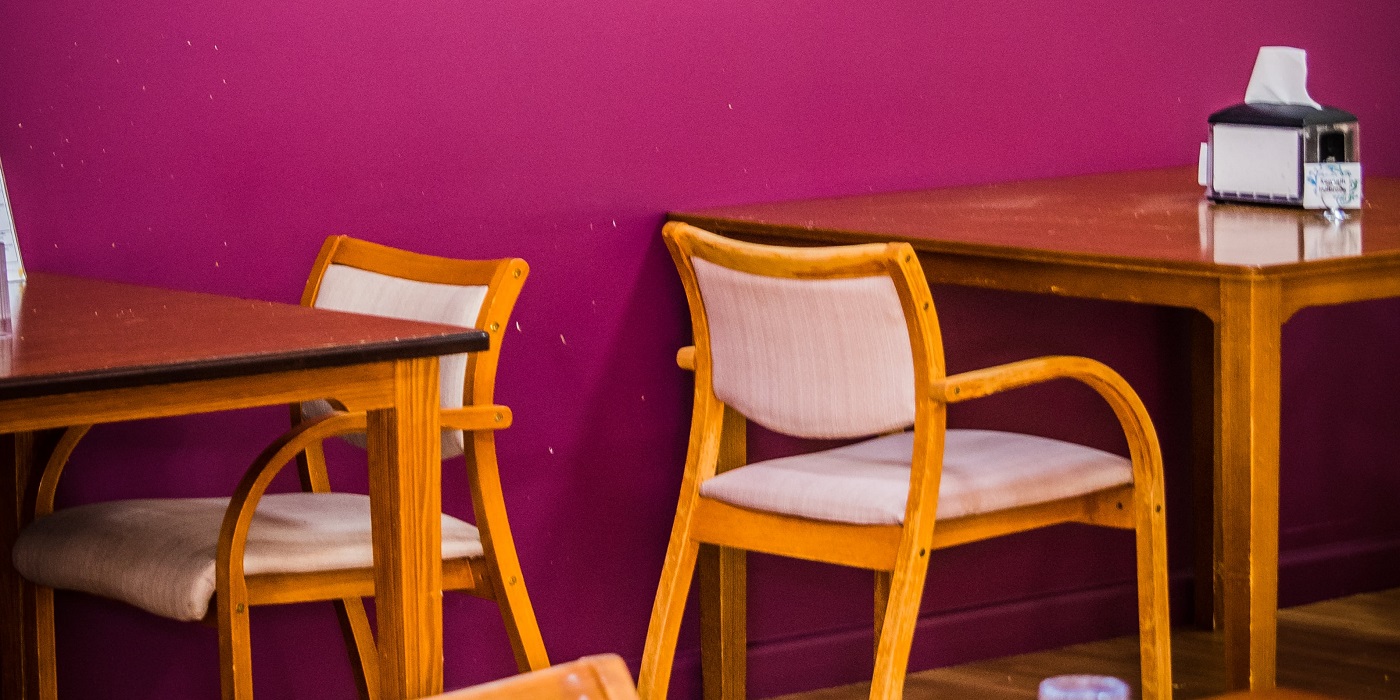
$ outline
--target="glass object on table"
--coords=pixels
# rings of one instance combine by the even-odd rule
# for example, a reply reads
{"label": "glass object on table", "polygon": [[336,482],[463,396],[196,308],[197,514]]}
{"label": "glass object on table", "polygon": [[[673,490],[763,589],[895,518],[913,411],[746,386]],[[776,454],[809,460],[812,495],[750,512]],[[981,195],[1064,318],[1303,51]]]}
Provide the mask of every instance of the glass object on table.
{"label": "glass object on table", "polygon": [[9,296],[9,287],[6,263],[6,251],[4,243],[0,241],[0,337],[8,337],[12,332],[12,326]]}
{"label": "glass object on table", "polygon": [[1044,679],[1039,686],[1038,700],[1128,700],[1130,696],[1130,688],[1124,681],[1108,676],[1084,675],[1064,675]]}

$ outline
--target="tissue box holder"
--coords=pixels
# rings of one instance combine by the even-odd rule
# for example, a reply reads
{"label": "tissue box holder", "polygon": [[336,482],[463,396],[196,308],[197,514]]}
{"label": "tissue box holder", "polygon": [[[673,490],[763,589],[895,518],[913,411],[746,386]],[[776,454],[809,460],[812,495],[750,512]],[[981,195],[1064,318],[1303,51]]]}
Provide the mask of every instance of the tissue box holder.
{"label": "tissue box holder", "polygon": [[1309,105],[1255,103],[1235,105],[1212,114],[1207,121],[1210,125],[1209,158],[1207,169],[1207,196],[1212,200],[1299,206],[1308,209],[1355,209],[1361,207],[1361,178],[1357,118],[1348,112],[1330,107],[1315,108]]}

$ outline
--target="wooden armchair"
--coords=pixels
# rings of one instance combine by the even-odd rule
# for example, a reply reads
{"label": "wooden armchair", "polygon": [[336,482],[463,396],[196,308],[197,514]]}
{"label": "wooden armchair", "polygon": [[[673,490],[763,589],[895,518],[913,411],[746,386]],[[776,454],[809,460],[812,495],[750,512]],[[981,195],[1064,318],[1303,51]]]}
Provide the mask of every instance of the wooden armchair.
{"label": "wooden armchair", "polygon": [[[1149,416],[1131,387],[1110,368],[1084,357],[1044,357],[947,377],[931,293],[912,247],[899,243],[823,248],[786,248],[736,242],[678,222],[663,230],[689,300],[695,345],[681,350],[678,361],[696,372],[691,436],[677,511],[651,619],[638,684],[642,699],[665,699],[680,623],[701,543],[720,547],[721,623],[702,623],[707,660],[727,659],[724,669],[705,668],[706,685],[719,680],[723,696],[743,697],[743,551],[755,551],[874,570],[876,661],[870,698],[900,698],[930,555],[935,549],[1069,521],[1135,530],[1136,538],[1143,698],[1153,700],[1171,697],[1163,480],[1159,447]],[[1130,459],[1072,443],[1015,433],[946,429],[946,405],[1061,377],[1088,384],[1112,407],[1125,436]],[[746,465],[743,435],[747,419],[785,435],[825,439],[864,439],[848,446]]]}
{"label": "wooden armchair", "polygon": [[[41,698],[57,697],[53,618],[53,589],[62,588],[113,598],[173,619],[218,622],[223,698],[252,697],[251,657],[247,608],[252,605],[335,600],[363,697],[378,696],[377,653],[361,597],[375,595],[368,496],[331,492],[321,441],[337,435],[363,446],[368,415],[349,397],[329,397],[325,400],[292,406],[293,427],[266,448],[245,473],[232,498],[124,500],[53,510],[55,489],[68,458],[90,425],[68,429],[39,480],[32,521],[13,547],[15,568],[32,586],[36,606],[34,639]],[[302,304],[330,309],[473,326],[489,332],[491,349],[468,356],[441,357],[442,458],[465,455],[476,525],[442,514],[443,589],[467,591],[498,603],[521,672],[550,665],[523,580],[506,516],[494,446],[494,432],[511,425],[510,409],[493,403],[494,380],[506,324],[529,270],[522,259],[467,261],[417,254],[337,235],[324,243],[304,292]],[[304,492],[263,495],[273,478],[294,460],[298,465]]]}

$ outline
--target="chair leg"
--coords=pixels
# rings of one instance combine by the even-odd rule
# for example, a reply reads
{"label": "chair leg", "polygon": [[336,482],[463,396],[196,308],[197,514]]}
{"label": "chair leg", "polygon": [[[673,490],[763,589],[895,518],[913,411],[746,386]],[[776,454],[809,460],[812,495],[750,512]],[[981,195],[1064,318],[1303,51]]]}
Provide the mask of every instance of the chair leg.
{"label": "chair leg", "polygon": [[891,581],[892,577],[891,572],[876,570],[874,574],[874,634],[873,653],[878,655],[881,636],[886,612],[890,596]]}
{"label": "chair leg", "polygon": [[33,602],[32,619],[26,620],[26,625],[32,625],[32,629],[25,632],[24,638],[28,647],[24,653],[29,656],[28,667],[37,674],[37,697],[41,700],[57,700],[56,644],[54,610],[54,589],[48,587],[36,586],[26,581],[23,585],[28,589]]}
{"label": "chair leg", "polygon": [[513,547],[504,551],[498,546],[493,546],[493,551],[487,555],[492,559],[490,567],[495,575],[493,586],[496,600],[520,673],[549,667],[550,663],[538,624]]}
{"label": "chair leg", "polygon": [[689,503],[681,508],[672,532],[648,629],[638,680],[638,690],[641,700],[666,700],[678,636],[687,597],[693,577],[698,551],[698,544],[690,538]]}
{"label": "chair leg", "polygon": [[871,700],[899,700],[902,696],[912,638],[917,621],[928,565],[927,549],[911,546],[898,557],[890,581],[877,650],[870,694]]}
{"label": "chair leg", "polygon": [[249,621],[249,607],[245,600],[232,601],[223,596],[217,596],[217,612],[219,629],[221,686],[223,700],[252,700],[253,694]]}
{"label": "chair leg", "polygon": [[363,601],[359,598],[344,598],[333,602],[340,623],[348,654],[361,700],[377,700],[379,696],[379,669],[376,643]]}
{"label": "chair leg", "polygon": [[522,672],[546,668],[550,665],[534,611],[529,598],[505,509],[494,443],[494,435],[489,431],[479,431],[471,437],[473,448],[466,453],[466,465],[472,488],[473,504],[492,586],[493,596],[497,603],[513,650],[518,669]]}
{"label": "chair leg", "polygon": [[[1164,505],[1161,496],[1150,498],[1139,497],[1135,506],[1135,517],[1137,572],[1138,583],[1142,700],[1168,700],[1172,697],[1169,598]],[[1160,481],[1153,493],[1162,494]]]}
{"label": "chair leg", "polygon": [[703,677],[703,695],[706,700],[741,700],[746,697],[746,552],[740,549],[701,544],[697,563],[699,578],[701,645],[701,662]]}

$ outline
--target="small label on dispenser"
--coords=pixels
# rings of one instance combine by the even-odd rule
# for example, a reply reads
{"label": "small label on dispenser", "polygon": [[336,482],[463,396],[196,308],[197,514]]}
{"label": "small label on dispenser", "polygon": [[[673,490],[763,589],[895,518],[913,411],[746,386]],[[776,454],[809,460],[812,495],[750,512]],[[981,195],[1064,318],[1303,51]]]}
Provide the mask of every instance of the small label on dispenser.
{"label": "small label on dispenser", "polygon": [[1304,170],[1303,206],[1308,209],[1357,209],[1361,207],[1362,199],[1361,163],[1305,163]]}

